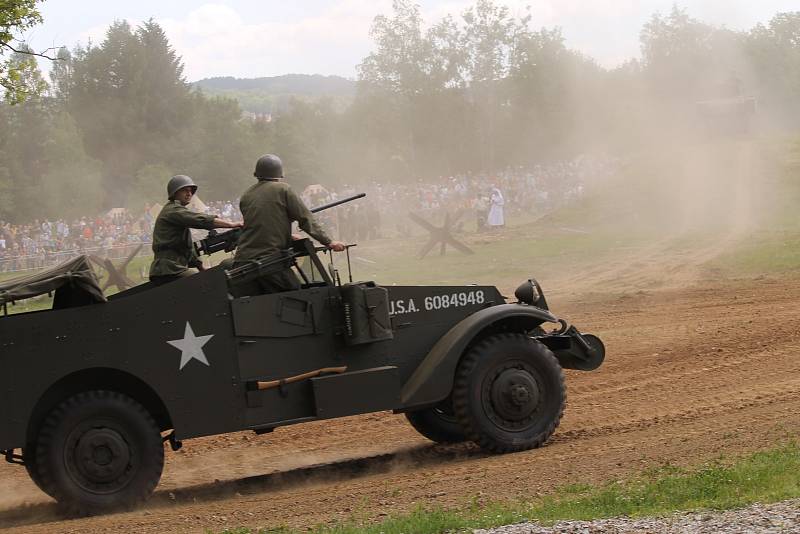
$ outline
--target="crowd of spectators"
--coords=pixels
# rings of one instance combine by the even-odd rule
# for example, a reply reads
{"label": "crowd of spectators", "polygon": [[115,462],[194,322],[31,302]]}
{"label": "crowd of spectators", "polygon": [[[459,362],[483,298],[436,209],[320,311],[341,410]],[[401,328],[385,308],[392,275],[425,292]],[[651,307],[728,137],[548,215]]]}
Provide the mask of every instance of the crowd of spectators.
{"label": "crowd of spectators", "polygon": [[[620,170],[621,161],[615,158],[582,156],[572,161],[545,165],[537,165],[531,168],[510,167],[496,173],[468,173],[398,184],[374,180],[363,189],[367,194],[368,202],[353,202],[331,211],[321,213],[320,218],[330,227],[334,227],[340,239],[348,241],[362,241],[389,235],[407,236],[416,231],[425,231],[413,224],[405,214],[411,212],[419,214],[434,224],[441,225],[445,216],[449,216],[455,230],[470,231],[489,231],[493,226],[489,216],[497,191],[503,199],[502,208],[506,216],[516,217],[524,213],[531,216],[541,215],[582,195],[587,184],[604,179]],[[345,186],[338,190],[313,189],[304,199],[309,206],[316,206],[360,192],[358,187]]]}
{"label": "crowd of spectators", "polygon": [[128,210],[114,209],[105,214],[71,220],[60,219],[54,220],[36,220],[27,224],[13,224],[0,220],[0,272],[34,269],[57,263],[79,252],[88,253],[99,253],[104,256],[109,256],[109,250],[118,250],[150,241],[152,226],[152,216],[146,208],[142,213],[134,213]]}
{"label": "crowd of spectators", "polygon": [[[586,183],[615,172],[619,168],[620,160],[582,156],[572,161],[528,168],[509,168],[493,174],[469,173],[393,184],[375,179],[365,186],[345,186],[335,189],[316,184],[302,192],[307,206],[314,207],[363,191],[367,193],[367,200],[345,204],[336,209],[320,212],[317,217],[339,239],[355,242],[390,236],[406,236],[414,231],[406,213],[415,212],[440,225],[446,213],[456,222],[456,230],[483,231],[488,229],[487,221],[494,190],[499,191],[504,199],[505,216],[543,213],[562,203],[581,196]],[[70,220],[36,220],[27,224],[12,224],[0,220],[0,272],[33,269],[55,264],[78,253],[86,253],[115,258],[125,257],[139,245],[143,245],[142,253],[148,254],[153,221],[159,207],[146,206],[140,211],[115,209],[101,215]],[[241,220],[237,200],[198,202],[194,208],[231,220]]]}

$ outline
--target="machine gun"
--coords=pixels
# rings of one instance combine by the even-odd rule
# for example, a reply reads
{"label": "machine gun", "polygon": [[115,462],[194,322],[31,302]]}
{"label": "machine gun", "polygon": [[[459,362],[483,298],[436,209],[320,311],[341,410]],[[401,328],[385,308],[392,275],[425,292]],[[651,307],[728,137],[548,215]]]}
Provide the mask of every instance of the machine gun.
{"label": "machine gun", "polygon": [[[241,234],[242,228],[237,228],[225,232],[219,233],[214,229],[209,231],[207,237],[194,243],[195,249],[198,255],[210,255],[216,252],[221,251],[229,252],[235,249]],[[366,192],[358,194],[310,209],[311,213],[316,213],[366,196]]]}
{"label": "machine gun", "polygon": [[242,228],[236,228],[219,234],[215,229],[209,230],[207,237],[194,243],[195,249],[198,255],[210,255],[221,250],[229,252],[236,248],[241,232]]}

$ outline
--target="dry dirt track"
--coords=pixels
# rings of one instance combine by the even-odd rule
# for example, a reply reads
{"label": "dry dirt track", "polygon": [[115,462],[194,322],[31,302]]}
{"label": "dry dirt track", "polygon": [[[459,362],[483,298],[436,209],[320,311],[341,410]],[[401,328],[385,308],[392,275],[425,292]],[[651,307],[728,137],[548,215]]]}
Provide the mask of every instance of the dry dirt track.
{"label": "dry dirt track", "polygon": [[57,516],[54,505],[27,480],[24,470],[10,465],[0,465],[0,526],[7,532],[177,532],[243,526],[304,526],[351,517],[378,519],[385,514],[407,511],[419,504],[457,506],[476,500],[524,498],[569,482],[608,480],[662,464],[695,465],[718,456],[745,453],[800,435],[800,278],[764,278],[754,280],[718,281],[681,289],[641,290],[633,293],[571,294],[556,292],[550,307],[585,330],[597,333],[605,340],[609,354],[605,366],[593,373],[568,372],[568,411],[554,437],[544,448],[506,456],[487,456],[470,446],[435,446],[416,434],[401,416],[383,413],[284,428],[263,436],[246,433],[188,441],[181,453],[169,453],[164,478],[153,500],[143,509],[131,513],[65,521]]}

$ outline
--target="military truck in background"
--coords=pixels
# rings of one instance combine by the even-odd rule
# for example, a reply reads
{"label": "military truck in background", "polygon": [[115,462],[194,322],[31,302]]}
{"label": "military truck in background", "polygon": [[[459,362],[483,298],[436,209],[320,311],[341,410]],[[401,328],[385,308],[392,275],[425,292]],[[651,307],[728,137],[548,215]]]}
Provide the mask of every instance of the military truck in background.
{"label": "military truck in background", "polygon": [[714,138],[721,137],[744,137],[752,135],[757,114],[757,102],[755,97],[743,93],[743,83],[735,71],[731,71],[725,79],[716,84],[715,94],[710,98],[695,102],[696,115],[702,129],[708,137]]}
{"label": "military truck in background", "polygon": [[[0,406],[0,453],[10,462],[23,465],[34,482],[71,514],[93,514],[131,507],[147,499],[157,486],[163,469],[165,442],[176,451],[185,439],[245,430],[264,433],[285,425],[386,410],[404,414],[419,432],[437,443],[470,441],[495,454],[539,447],[553,434],[565,410],[566,395],[563,369],[594,370],[604,361],[604,346],[597,337],[582,333],[550,312],[540,285],[532,278],[518,287],[512,304],[494,286],[382,286],[374,282],[342,281],[338,271],[323,263],[322,249],[303,239],[291,249],[228,272],[219,266],[159,287],[147,283],[105,298],[85,256],[39,274],[0,284],[0,307],[40,293],[54,292],[53,309],[0,316]],[[233,298],[229,288],[240,280],[296,265],[305,257],[301,290]]]}
{"label": "military truck in background", "polygon": [[757,109],[755,97],[730,97],[710,100],[699,101],[695,104],[700,124],[708,137],[730,137],[745,136],[752,133]]}

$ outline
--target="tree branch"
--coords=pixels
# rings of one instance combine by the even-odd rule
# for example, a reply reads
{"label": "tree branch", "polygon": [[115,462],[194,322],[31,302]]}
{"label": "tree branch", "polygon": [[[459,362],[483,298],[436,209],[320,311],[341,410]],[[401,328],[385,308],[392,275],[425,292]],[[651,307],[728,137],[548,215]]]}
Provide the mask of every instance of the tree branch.
{"label": "tree branch", "polygon": [[4,42],[0,42],[0,46],[5,47],[16,53],[24,54],[34,56],[41,57],[53,61],[60,60],[61,58],[49,56],[46,52],[54,51],[58,50],[58,47],[51,47],[46,49],[42,52],[38,53],[28,49],[17,49],[9,43]]}

